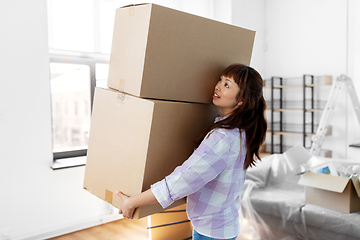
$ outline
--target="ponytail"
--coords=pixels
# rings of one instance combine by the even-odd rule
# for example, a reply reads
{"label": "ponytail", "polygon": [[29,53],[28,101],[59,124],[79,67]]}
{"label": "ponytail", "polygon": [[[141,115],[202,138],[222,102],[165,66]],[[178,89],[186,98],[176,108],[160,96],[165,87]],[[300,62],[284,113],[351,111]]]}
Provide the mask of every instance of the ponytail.
{"label": "ponytail", "polygon": [[259,153],[260,146],[264,143],[266,135],[267,126],[267,122],[265,118],[266,104],[265,100],[262,95],[258,102],[258,108],[254,112],[254,116],[253,120],[255,124],[254,124],[245,131],[246,135],[246,141],[247,151],[245,159],[244,168],[245,170],[249,167],[254,166],[256,159],[262,160]]}

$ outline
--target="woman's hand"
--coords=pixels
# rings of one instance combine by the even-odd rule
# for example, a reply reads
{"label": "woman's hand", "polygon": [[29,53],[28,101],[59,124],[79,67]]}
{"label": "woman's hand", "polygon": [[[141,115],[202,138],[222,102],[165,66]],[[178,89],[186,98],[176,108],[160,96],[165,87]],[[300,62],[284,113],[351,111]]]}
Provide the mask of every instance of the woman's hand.
{"label": "woman's hand", "polygon": [[134,208],[131,203],[131,198],[128,196],[119,191],[114,192],[122,199],[122,202],[119,210],[119,214],[122,214],[125,218],[129,219],[133,219],[133,215],[135,210],[135,206]]}
{"label": "woman's hand", "polygon": [[116,194],[120,197],[122,201],[121,205],[119,209],[119,214],[121,214],[128,219],[133,219],[133,215],[136,208],[147,205],[157,203],[157,201],[154,195],[151,190],[151,189],[146,190],[146,191],[136,195],[134,195],[130,197],[126,195],[119,191],[115,191]]}

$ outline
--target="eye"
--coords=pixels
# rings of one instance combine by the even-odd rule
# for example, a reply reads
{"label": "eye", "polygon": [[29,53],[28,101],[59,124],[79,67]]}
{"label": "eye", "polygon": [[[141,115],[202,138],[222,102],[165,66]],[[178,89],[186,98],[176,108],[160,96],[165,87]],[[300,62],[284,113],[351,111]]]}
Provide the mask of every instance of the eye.
{"label": "eye", "polygon": [[220,83],[222,81],[220,77],[219,80]]}
{"label": "eye", "polygon": [[229,86],[226,82],[225,84],[225,87],[228,88],[229,88]]}

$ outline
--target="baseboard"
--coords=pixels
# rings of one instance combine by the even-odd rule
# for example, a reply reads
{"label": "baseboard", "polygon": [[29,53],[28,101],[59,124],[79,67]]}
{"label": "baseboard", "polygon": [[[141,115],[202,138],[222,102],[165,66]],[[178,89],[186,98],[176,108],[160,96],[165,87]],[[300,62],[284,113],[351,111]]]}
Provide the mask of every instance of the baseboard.
{"label": "baseboard", "polygon": [[47,231],[35,234],[33,234],[16,238],[11,238],[11,240],[32,240],[47,239],[59,236],[77,231],[85,229],[96,226],[124,218],[119,214],[115,212],[109,212],[109,214],[104,215],[85,220],[72,223],[65,226],[60,227],[52,229],[50,229]]}

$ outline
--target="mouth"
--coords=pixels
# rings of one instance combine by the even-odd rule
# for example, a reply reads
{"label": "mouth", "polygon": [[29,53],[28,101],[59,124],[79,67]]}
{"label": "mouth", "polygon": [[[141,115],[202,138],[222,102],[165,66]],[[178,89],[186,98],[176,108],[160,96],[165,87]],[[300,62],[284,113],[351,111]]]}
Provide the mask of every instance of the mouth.
{"label": "mouth", "polygon": [[213,98],[215,99],[219,99],[221,97],[215,92],[214,91]]}

